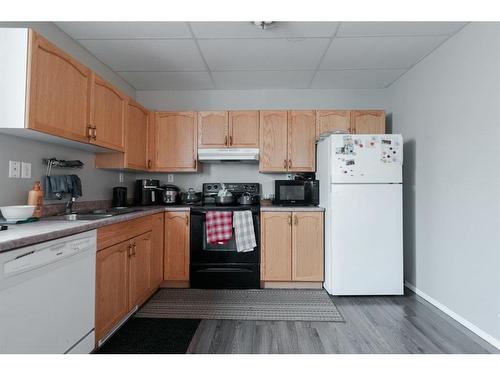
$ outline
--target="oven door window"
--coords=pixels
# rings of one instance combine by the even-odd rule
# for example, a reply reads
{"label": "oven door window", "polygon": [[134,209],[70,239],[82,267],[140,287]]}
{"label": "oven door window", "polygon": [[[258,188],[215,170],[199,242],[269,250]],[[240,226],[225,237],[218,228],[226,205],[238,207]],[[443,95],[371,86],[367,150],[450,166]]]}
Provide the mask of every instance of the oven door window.
{"label": "oven door window", "polygon": [[203,222],[202,228],[203,232],[203,250],[206,251],[230,252],[237,252],[235,239],[234,228],[232,231],[232,236],[230,240],[225,243],[221,243],[223,242],[217,244],[207,243],[206,228],[206,223],[204,219]]}
{"label": "oven door window", "polygon": [[282,185],[281,184],[279,193],[280,195],[280,200],[285,201],[304,201],[305,199],[305,186],[303,185]]}

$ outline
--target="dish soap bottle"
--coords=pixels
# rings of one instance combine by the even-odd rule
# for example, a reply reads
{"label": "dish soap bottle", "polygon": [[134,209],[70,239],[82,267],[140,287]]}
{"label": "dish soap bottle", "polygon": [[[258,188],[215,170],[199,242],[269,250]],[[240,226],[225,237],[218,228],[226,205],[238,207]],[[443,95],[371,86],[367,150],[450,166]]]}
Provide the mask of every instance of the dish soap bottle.
{"label": "dish soap bottle", "polygon": [[34,211],[33,216],[34,217],[40,218],[42,216],[43,200],[43,192],[41,189],[40,185],[40,181],[35,181],[33,188],[29,193],[28,196],[28,200],[27,204],[30,205],[34,205],[35,207]]}

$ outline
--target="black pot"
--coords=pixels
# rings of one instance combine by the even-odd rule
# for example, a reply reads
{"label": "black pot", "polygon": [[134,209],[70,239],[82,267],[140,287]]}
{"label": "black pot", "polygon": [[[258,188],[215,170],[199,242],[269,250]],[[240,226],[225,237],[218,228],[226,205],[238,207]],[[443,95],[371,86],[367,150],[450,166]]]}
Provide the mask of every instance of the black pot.
{"label": "black pot", "polygon": [[189,188],[187,192],[181,194],[181,199],[183,203],[188,204],[193,204],[201,202],[201,193],[195,192],[195,190],[191,188]]}

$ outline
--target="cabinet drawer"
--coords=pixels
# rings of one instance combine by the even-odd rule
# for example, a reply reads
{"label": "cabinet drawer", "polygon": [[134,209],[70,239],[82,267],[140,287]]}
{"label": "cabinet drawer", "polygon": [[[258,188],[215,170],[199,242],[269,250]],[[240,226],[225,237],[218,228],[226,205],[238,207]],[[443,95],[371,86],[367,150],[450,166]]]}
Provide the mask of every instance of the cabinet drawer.
{"label": "cabinet drawer", "polygon": [[143,217],[103,227],[97,229],[97,249],[98,251],[141,234],[150,231],[152,226],[152,215]]}

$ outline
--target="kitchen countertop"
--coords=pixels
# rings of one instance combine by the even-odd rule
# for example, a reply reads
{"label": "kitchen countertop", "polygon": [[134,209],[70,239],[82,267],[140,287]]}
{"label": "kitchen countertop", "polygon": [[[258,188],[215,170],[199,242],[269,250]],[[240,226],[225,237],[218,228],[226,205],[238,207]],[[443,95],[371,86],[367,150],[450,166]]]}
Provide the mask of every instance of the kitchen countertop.
{"label": "kitchen countertop", "polygon": [[281,206],[272,205],[268,206],[261,206],[260,209],[261,212],[274,212],[278,211],[287,212],[293,211],[294,212],[303,212],[318,211],[322,212],[326,210],[322,207],[316,206]]}
{"label": "kitchen countertop", "polygon": [[95,229],[104,226],[117,223],[167,211],[189,211],[191,207],[179,205],[180,206],[158,206],[140,207],[140,211],[105,218],[96,220],[79,220],[75,221],[55,220],[40,219],[39,221],[31,223],[12,225],[8,225],[8,230],[0,231],[0,253],[18,248],[35,244]]}

